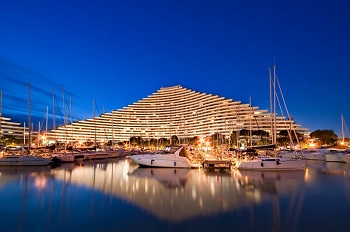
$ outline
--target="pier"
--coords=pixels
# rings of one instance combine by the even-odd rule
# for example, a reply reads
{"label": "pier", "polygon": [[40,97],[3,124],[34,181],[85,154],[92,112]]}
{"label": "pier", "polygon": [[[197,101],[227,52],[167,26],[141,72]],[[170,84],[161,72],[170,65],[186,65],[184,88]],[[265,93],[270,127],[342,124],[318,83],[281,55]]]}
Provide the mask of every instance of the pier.
{"label": "pier", "polygon": [[208,159],[203,162],[203,168],[206,169],[230,169],[232,164],[231,160],[224,160],[212,159]]}

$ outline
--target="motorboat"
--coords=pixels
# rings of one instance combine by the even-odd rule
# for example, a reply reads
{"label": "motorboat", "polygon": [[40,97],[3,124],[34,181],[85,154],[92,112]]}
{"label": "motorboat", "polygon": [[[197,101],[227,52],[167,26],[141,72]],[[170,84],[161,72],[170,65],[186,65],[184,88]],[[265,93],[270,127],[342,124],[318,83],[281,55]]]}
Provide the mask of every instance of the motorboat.
{"label": "motorboat", "polygon": [[56,153],[52,154],[53,158],[55,158],[59,161],[57,162],[65,162],[63,163],[70,162],[74,162],[74,158],[75,158],[73,154],[67,153]]}
{"label": "motorboat", "polygon": [[343,157],[342,158],[343,161],[347,163],[350,163],[350,153],[345,153]]}
{"label": "motorboat", "polygon": [[34,156],[24,155],[7,155],[0,158],[0,166],[43,166],[48,165],[53,161],[49,158],[46,158]]}
{"label": "motorboat", "polygon": [[305,168],[305,160],[299,159],[280,158],[278,157],[256,157],[258,158],[244,159],[240,160],[236,160],[235,165],[234,167],[240,170],[262,170],[269,171],[290,170],[304,170]]}
{"label": "motorboat", "polygon": [[343,158],[346,153],[345,154],[345,150],[337,149],[329,149],[325,154],[325,158],[327,162],[338,162],[345,163],[345,160],[344,162]]}
{"label": "motorboat", "polygon": [[303,153],[304,159],[311,160],[319,160],[326,161],[325,152],[327,152],[323,149],[319,149],[315,150],[314,149],[310,150],[304,150]]}
{"label": "motorboat", "polygon": [[162,151],[155,153],[146,154],[142,154],[126,156],[141,166],[152,167],[158,167],[187,168],[191,168],[198,167],[198,165],[192,163],[189,157],[188,151],[185,146],[177,145],[171,145],[165,147]]}

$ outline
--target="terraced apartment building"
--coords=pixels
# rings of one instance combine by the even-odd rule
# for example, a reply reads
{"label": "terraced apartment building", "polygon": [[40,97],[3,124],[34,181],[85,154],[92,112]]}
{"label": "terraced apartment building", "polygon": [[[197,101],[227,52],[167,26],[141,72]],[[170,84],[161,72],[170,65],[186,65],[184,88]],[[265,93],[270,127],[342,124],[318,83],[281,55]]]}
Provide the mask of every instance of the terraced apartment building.
{"label": "terraced apartment building", "polygon": [[3,138],[7,136],[11,136],[18,140],[22,140],[22,138],[25,144],[26,140],[26,136],[28,140],[28,137],[29,129],[25,125],[21,125],[21,123],[19,122],[13,122],[11,118],[2,116],[0,112],[0,138]]}
{"label": "terraced apartment building", "polygon": [[[106,113],[101,115],[71,123],[64,126],[60,126],[53,130],[48,134],[50,138],[57,141],[70,143],[91,141],[102,142],[112,141],[114,143],[123,141],[127,141],[132,137],[142,137],[143,140],[147,140],[164,138],[169,139],[175,135],[180,143],[196,136],[203,138],[216,134],[228,139],[232,133],[238,133],[243,130],[255,131],[258,130],[270,133],[273,128],[276,128],[277,133],[282,130],[294,130],[300,133],[306,133],[307,129],[303,128],[292,119],[282,116],[274,116],[266,110],[260,110],[258,106],[254,106],[216,95],[199,92],[179,86],[163,87],[151,95],[121,109]],[[271,122],[276,118],[276,123]]]}

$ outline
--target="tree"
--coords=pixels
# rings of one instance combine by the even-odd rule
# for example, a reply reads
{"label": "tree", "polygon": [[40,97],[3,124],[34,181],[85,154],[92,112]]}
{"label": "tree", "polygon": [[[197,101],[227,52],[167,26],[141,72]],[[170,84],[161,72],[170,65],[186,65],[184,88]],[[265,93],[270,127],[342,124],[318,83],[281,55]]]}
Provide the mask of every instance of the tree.
{"label": "tree", "polygon": [[303,140],[303,135],[297,132],[293,131],[285,130],[281,130],[279,133],[279,138],[277,140],[280,145],[285,146],[290,145],[290,136],[292,140],[292,141],[294,145]]}
{"label": "tree", "polygon": [[2,136],[2,137],[0,141],[0,144],[5,145],[9,145],[11,144],[18,145],[22,143],[22,140],[12,135],[6,135]]}
{"label": "tree", "polygon": [[173,144],[177,144],[179,141],[178,137],[176,135],[172,135],[171,138],[172,145]]}
{"label": "tree", "polygon": [[159,146],[163,147],[169,145],[170,143],[171,142],[167,139],[163,137],[164,138],[161,138],[158,140]]}
{"label": "tree", "polygon": [[190,140],[192,140],[192,144],[197,147],[199,145],[200,141],[200,137],[199,136],[195,136]]}
{"label": "tree", "polygon": [[135,147],[138,146],[142,147],[142,137],[138,136],[132,136],[131,138],[130,136],[130,141],[131,145]]}
{"label": "tree", "polygon": [[338,140],[338,137],[333,130],[325,129],[321,129],[323,130],[317,130],[309,134],[312,139],[318,138],[320,141],[322,146],[323,145],[331,145],[335,144]]}

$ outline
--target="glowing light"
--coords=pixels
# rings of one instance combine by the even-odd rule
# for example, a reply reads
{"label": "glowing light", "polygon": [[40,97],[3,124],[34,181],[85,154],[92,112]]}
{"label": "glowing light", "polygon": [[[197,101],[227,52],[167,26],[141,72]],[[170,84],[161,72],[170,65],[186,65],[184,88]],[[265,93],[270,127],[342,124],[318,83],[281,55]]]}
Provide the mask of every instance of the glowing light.
{"label": "glowing light", "polygon": [[38,177],[36,178],[35,179],[35,187],[37,187],[39,189],[44,189],[46,186],[46,178],[44,177]]}

